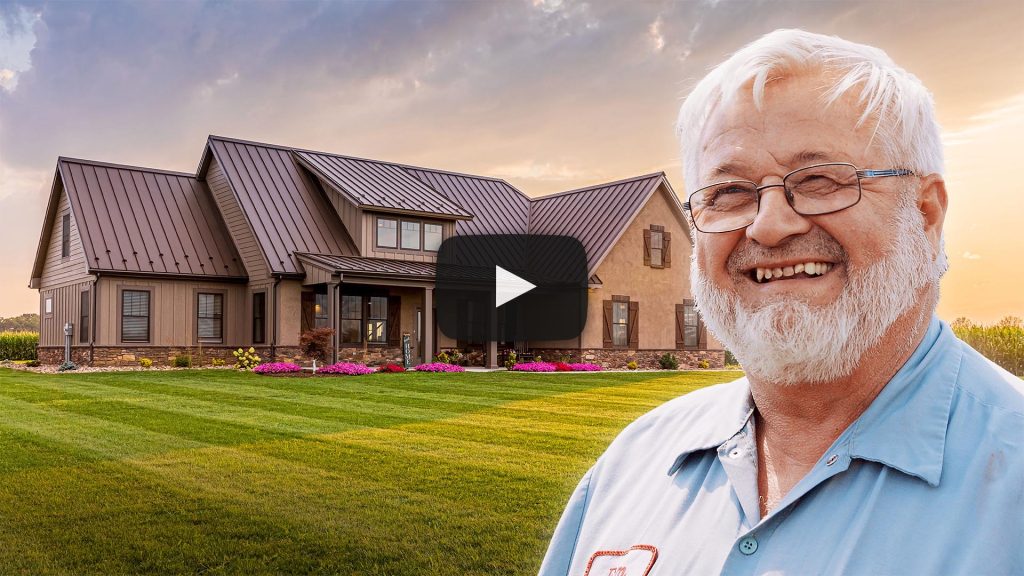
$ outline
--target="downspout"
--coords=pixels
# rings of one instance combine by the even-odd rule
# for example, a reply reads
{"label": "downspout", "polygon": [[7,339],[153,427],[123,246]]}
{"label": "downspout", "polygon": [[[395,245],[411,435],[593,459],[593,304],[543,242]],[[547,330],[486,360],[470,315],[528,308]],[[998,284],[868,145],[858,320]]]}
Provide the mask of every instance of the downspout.
{"label": "downspout", "polygon": [[274,314],[272,330],[272,339],[270,347],[271,359],[272,360],[276,361],[276,347],[278,335],[279,309],[278,287],[282,279],[278,274],[275,279],[272,289],[273,295],[272,299],[273,305],[273,314]]}
{"label": "downspout", "polygon": [[91,294],[92,298],[91,305],[92,311],[90,320],[91,320],[89,355],[90,365],[94,364],[94,352],[96,336],[96,331],[98,323],[96,315],[97,313],[98,289],[98,281],[101,273],[97,272],[93,281]]}

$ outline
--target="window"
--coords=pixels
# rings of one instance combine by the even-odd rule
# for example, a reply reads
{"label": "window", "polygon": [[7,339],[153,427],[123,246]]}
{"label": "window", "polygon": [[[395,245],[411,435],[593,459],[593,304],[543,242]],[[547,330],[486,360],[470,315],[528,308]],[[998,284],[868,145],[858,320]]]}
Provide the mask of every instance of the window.
{"label": "window", "polygon": [[258,292],[253,294],[252,298],[253,306],[252,339],[254,344],[262,344],[266,342],[266,292]]}
{"label": "window", "polygon": [[667,268],[671,267],[671,237],[670,233],[664,230],[664,226],[660,225],[652,225],[647,229],[643,229],[644,239],[644,265],[656,268]]}
{"label": "window", "polygon": [[362,341],[361,337],[362,333],[361,329],[363,317],[362,313],[363,309],[363,301],[362,296],[354,295],[342,295],[341,328],[341,343],[358,343]]}
{"label": "window", "polygon": [[704,328],[693,299],[686,299],[683,304],[676,305],[676,341],[677,349],[701,349],[707,346],[704,337]]}
{"label": "window", "polygon": [[387,316],[388,300],[386,296],[373,296],[369,298],[369,316],[367,320],[366,326],[367,342],[385,343],[387,336]]}
{"label": "window", "polygon": [[659,267],[663,266],[663,262],[662,258],[663,252],[663,231],[657,230],[652,230],[650,236],[651,241],[650,252],[650,265],[653,267]]}
{"label": "window", "polygon": [[121,301],[122,308],[121,315],[121,341],[126,342],[148,342],[150,338],[150,292],[142,290],[123,290]]}
{"label": "window", "polygon": [[198,338],[200,342],[221,342],[223,338],[223,294],[211,293],[198,293],[197,320]]}
{"label": "window", "polygon": [[397,248],[397,220],[385,218],[377,218],[377,246],[387,248]]}
{"label": "window", "polygon": [[80,310],[79,335],[80,343],[87,343],[91,340],[89,334],[90,328],[90,295],[89,291],[82,291],[80,294]]}
{"label": "window", "polygon": [[420,230],[420,222],[402,221],[401,224],[402,229],[401,246],[402,249],[415,250],[419,250],[421,245]]}
{"label": "window", "polygon": [[53,315],[53,297],[46,297],[44,301],[44,311],[45,315]]}
{"label": "window", "polygon": [[62,247],[61,251],[62,258],[66,258],[70,256],[70,236],[71,238],[70,214],[64,214],[62,220]]}
{"label": "window", "polygon": [[314,315],[314,327],[316,328],[329,327],[330,321],[328,313],[328,295],[325,293],[317,293],[315,298]]}
{"label": "window", "polygon": [[440,224],[424,223],[424,250],[429,251],[437,251],[442,243],[442,227]]}
{"label": "window", "polygon": [[628,302],[612,302],[613,313],[612,324],[612,344],[616,346],[626,346],[628,343]]}

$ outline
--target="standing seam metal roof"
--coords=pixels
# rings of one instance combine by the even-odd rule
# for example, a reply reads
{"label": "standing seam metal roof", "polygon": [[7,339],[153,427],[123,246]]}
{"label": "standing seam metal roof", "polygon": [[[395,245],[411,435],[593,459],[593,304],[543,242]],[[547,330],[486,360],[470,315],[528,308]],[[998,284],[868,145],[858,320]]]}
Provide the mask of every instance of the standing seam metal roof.
{"label": "standing seam metal roof", "polygon": [[88,266],[91,271],[127,272],[234,278],[246,277],[246,273],[210,194],[193,175],[65,158],[59,158],[58,170],[76,218]]}

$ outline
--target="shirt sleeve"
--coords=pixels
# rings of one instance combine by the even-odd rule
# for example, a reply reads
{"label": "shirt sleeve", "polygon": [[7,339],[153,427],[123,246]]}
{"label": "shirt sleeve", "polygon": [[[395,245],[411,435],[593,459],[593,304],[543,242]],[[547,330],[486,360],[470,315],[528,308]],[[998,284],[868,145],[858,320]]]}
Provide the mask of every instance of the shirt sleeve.
{"label": "shirt sleeve", "polygon": [[556,528],[540,570],[538,576],[567,576],[572,563],[577,541],[583,522],[587,507],[591,480],[595,468],[591,468],[581,480],[571,496],[564,512]]}

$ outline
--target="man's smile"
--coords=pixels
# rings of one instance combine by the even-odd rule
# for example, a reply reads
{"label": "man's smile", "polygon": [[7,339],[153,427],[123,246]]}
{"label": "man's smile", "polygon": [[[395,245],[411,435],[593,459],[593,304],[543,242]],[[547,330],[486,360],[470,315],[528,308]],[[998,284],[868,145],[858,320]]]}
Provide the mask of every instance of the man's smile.
{"label": "man's smile", "polygon": [[782,262],[753,267],[746,272],[751,279],[758,283],[767,283],[772,281],[818,277],[828,272],[833,268],[834,264],[826,261],[807,260],[802,262]]}

